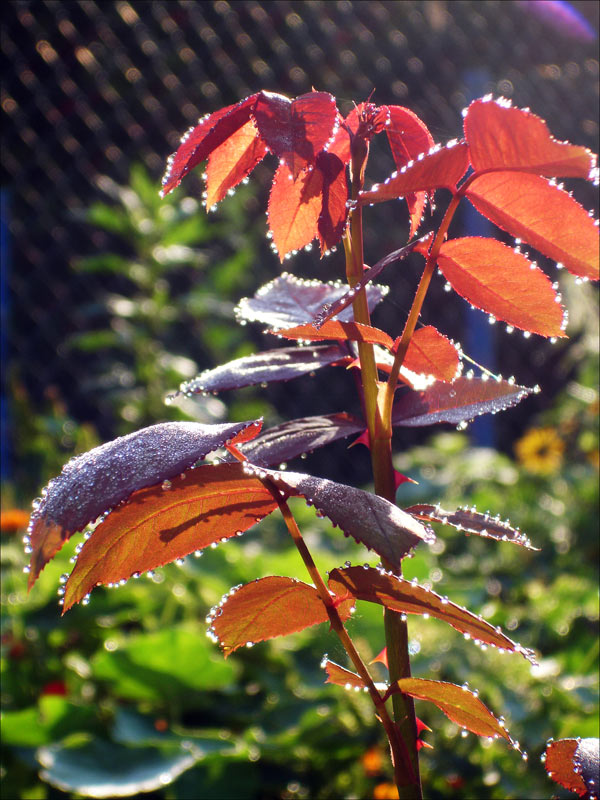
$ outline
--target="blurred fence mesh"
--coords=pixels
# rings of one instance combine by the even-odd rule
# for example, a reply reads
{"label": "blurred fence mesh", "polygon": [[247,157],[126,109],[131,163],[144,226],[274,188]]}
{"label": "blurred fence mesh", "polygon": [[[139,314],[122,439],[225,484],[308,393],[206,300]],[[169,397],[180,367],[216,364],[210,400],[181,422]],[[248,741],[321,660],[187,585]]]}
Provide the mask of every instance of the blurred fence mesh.
{"label": "blurred fence mesh", "polygon": [[[491,92],[509,97],[520,107],[529,107],[547,120],[554,135],[596,149],[598,130],[597,3],[571,3],[589,22],[588,32],[542,19],[529,3],[456,1],[287,2],[155,0],[151,2],[96,2],[92,0],[16,0],[4,6],[2,36],[2,108],[4,113],[2,172],[4,239],[3,260],[6,361],[15,370],[36,407],[48,386],[55,387],[76,420],[92,420],[106,435],[91,399],[80,391],[82,365],[72,358],[64,342],[87,325],[77,306],[104,288],[104,278],[74,272],[73,261],[108,247],[107,237],[82,221],[80,211],[102,197],[97,178],[104,175],[126,184],[132,162],[143,162],[158,185],[167,155],[176,148],[180,135],[201,116],[263,88],[294,96],[315,88],[336,94],[343,112],[375,90],[374,101],[407,105],[424,119],[438,141],[460,135],[461,111],[472,97]],[[542,383],[547,396],[560,384],[556,367],[568,351],[536,338],[515,342],[501,331],[494,331],[491,357],[496,369],[527,384]],[[371,263],[396,247],[406,231],[401,204],[386,204],[367,216],[366,257]],[[466,303],[443,292],[442,281],[428,301],[425,318],[457,338],[465,336]],[[266,281],[281,269],[266,245],[257,255],[256,279]],[[333,278],[338,255],[316,267],[302,256],[291,269]],[[578,187],[578,198],[590,209],[597,201],[592,186]],[[400,288],[414,286],[417,277],[406,272],[388,278]],[[402,317],[407,310],[399,300],[388,311],[388,320]],[[392,165],[375,162],[374,172],[383,178]],[[200,191],[192,179],[186,192]],[[290,407],[299,401],[290,395]]]}

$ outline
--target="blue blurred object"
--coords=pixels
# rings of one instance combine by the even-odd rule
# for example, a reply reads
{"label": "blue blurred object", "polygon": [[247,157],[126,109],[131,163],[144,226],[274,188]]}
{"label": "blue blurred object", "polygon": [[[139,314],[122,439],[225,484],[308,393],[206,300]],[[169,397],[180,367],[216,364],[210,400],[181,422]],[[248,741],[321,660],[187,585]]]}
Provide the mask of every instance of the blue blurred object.
{"label": "blue blurred object", "polygon": [[589,22],[571,3],[564,0],[517,0],[517,4],[532,16],[538,19],[564,36],[584,42],[592,42],[598,38],[597,33]]}

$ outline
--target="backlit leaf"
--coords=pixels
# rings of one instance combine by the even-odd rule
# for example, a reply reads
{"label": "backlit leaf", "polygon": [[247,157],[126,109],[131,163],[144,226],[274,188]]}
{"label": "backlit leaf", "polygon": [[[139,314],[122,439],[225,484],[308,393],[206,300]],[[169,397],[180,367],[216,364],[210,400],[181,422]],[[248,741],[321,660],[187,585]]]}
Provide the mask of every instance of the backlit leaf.
{"label": "backlit leaf", "polygon": [[392,412],[392,424],[404,426],[420,426],[447,422],[455,425],[470,421],[481,414],[498,412],[515,405],[534,390],[503,380],[470,379],[460,376],[451,385],[439,381],[427,389],[420,391],[404,390],[395,401]]}
{"label": "backlit leaf", "polygon": [[345,590],[359,600],[377,603],[396,612],[424,615],[442,620],[478,643],[482,643],[511,652],[521,652],[528,660],[533,660],[533,653],[523,648],[482,618],[428,589],[379,569],[358,566],[331,570],[329,578],[329,588],[337,595],[344,595]]}
{"label": "backlit leaf", "polygon": [[597,161],[594,154],[584,147],[558,141],[552,137],[544,120],[529,111],[513,107],[503,99],[495,102],[487,98],[474,101],[468,108],[464,122],[465,136],[469,145],[471,162],[476,172],[491,169],[512,169],[552,177],[573,177],[588,178]]}
{"label": "backlit leaf", "polygon": [[271,332],[288,339],[308,341],[319,341],[333,339],[347,341],[367,342],[380,345],[389,350],[393,349],[394,343],[390,336],[380,329],[354,322],[340,322],[336,320],[330,320],[317,329],[311,324],[307,324]]}
{"label": "backlit leaf", "polygon": [[28,587],[33,585],[44,566],[72,535],[127,498],[135,491],[179,474],[255,422],[250,421],[241,423],[210,425],[188,422],[168,422],[149,427],[116,439],[72,459],[64,466],[60,476],[52,480],[44,491],[42,498],[34,508],[28,533],[32,550]]}
{"label": "backlit leaf", "polygon": [[547,337],[565,337],[563,329],[563,310],[560,304],[560,299],[547,276],[533,263],[522,254],[492,238],[464,237],[447,241],[442,244],[438,258],[438,266],[454,290],[474,306],[515,327]]}
{"label": "backlit leaf", "polygon": [[407,196],[414,192],[425,191],[431,191],[438,188],[447,188],[453,190],[468,168],[468,147],[463,141],[452,145],[447,145],[438,149],[434,148],[421,159],[411,162],[401,170],[394,173],[381,184],[376,184],[369,190],[360,192],[358,199],[361,206]]}
{"label": "backlit leaf", "polygon": [[491,172],[476,177],[466,190],[465,194],[478,211],[504,230],[521,239],[545,255],[561,263],[576,276],[597,280],[599,275],[599,245],[598,228],[585,210],[566,192],[542,177],[525,173],[503,172]]}
{"label": "backlit leaf", "polygon": [[318,155],[316,167],[322,174],[323,181],[322,188],[322,206],[318,221],[318,238],[320,243],[322,255],[336,245],[340,240],[344,232],[349,211],[347,206],[348,194],[348,187],[345,163],[332,152],[323,152]]}
{"label": "backlit leaf", "polygon": [[309,453],[334,441],[362,431],[366,427],[360,419],[344,412],[335,414],[294,419],[268,429],[251,442],[241,448],[252,463],[265,466],[277,466],[305,453]]}
{"label": "backlit leaf", "polygon": [[275,381],[288,380],[316,370],[349,357],[346,347],[337,345],[316,345],[312,348],[300,347],[285,347],[245,356],[204,372],[195,378],[182,384],[179,391],[184,394],[195,394],[205,392],[215,392]]}
{"label": "backlit leaf", "polygon": [[323,173],[317,168],[300,173],[296,179],[292,180],[292,172],[285,163],[281,162],[274,176],[268,203],[268,222],[274,245],[281,261],[292,251],[302,249],[318,236],[318,223],[322,207]]}
{"label": "backlit leaf", "polygon": [[254,119],[261,136],[271,151],[286,164],[295,180],[303,169],[314,164],[318,153],[323,150],[334,134],[334,130],[338,115],[334,96],[325,92],[311,92],[300,96],[292,101],[287,97],[269,92],[261,92],[254,110]]}
{"label": "backlit leaf", "polygon": [[572,792],[577,793],[581,798],[585,795],[592,797],[597,796],[598,788],[599,760],[599,740],[595,738],[569,738],[550,742],[546,748],[544,761],[546,770],[550,778]]}
{"label": "backlit leaf", "polygon": [[[219,110],[202,118],[196,126],[189,129],[183,137],[179,147],[168,159],[167,168],[163,181],[162,196],[167,194],[180,184],[183,177],[204,160],[216,149],[225,142],[249,121],[259,95],[254,94],[238,103]],[[232,157],[244,159],[245,146],[239,141],[240,149],[237,153],[231,153]]]}
{"label": "backlit leaf", "polygon": [[325,659],[322,665],[326,671],[328,676],[326,683],[330,683],[348,688],[363,688],[365,685],[363,680],[358,674],[347,669],[327,659]]}
{"label": "backlit leaf", "polygon": [[240,464],[222,464],[217,466],[199,467],[169,481],[133,492],[127,503],[118,506],[96,528],[81,550],[65,588],[64,611],[83,598],[97,585],[118,582],[168,563],[245,531],[276,508],[277,504],[270,493],[257,478],[245,474]]}
{"label": "backlit leaf", "polygon": [[[346,293],[348,285],[340,283],[326,283],[315,280],[302,280],[288,273],[284,273],[259,289],[252,298],[243,298],[235,309],[236,318],[241,321],[259,322],[274,328],[279,329],[311,322],[321,310],[323,306],[334,302]],[[370,312],[387,293],[386,287],[372,285],[367,287],[366,294]],[[353,309],[346,309],[339,314],[340,321],[353,321]]]}
{"label": "backlit leaf", "polygon": [[397,681],[393,686],[402,692],[415,698],[431,702],[438,706],[449,719],[458,725],[480,736],[497,738],[501,737],[512,743],[511,738],[500,722],[487,708],[470,689],[445,682],[414,678],[405,678]]}
{"label": "backlit leaf", "polygon": [[[229,592],[218,605],[213,608],[210,615],[209,631],[215,636],[227,657],[241,646],[297,632],[313,625],[329,621],[327,610],[317,590],[312,586],[292,578],[277,576],[271,576],[256,580]],[[351,597],[339,602],[337,610],[343,620],[349,618],[354,602]]]}
{"label": "backlit leaf", "polygon": [[293,472],[277,472],[254,467],[246,463],[244,467],[250,473],[270,479],[287,496],[302,496],[322,514],[328,517],[335,526],[339,526],[342,531],[378,554],[395,568],[399,568],[402,558],[420,542],[431,543],[435,540],[432,532],[388,501],[368,492],[321,478]]}
{"label": "backlit leaf", "polygon": [[432,376],[441,381],[450,382],[454,380],[458,373],[460,363],[458,350],[455,345],[432,326],[426,326],[415,331],[412,337],[403,362],[404,367],[414,372]]}
{"label": "backlit leaf", "polygon": [[492,538],[496,540],[512,542],[532,550],[540,549],[533,547],[529,538],[517,528],[513,528],[509,522],[502,521],[499,516],[493,517],[488,513],[481,513],[472,508],[460,508],[453,512],[447,511],[436,505],[422,504],[403,509],[419,519],[430,521],[435,521],[455,527],[458,531],[463,531],[467,534],[475,534],[487,538]]}
{"label": "backlit leaf", "polygon": [[250,119],[209,155],[206,171],[206,207],[210,208],[226,196],[227,192],[239,184],[255,167],[264,157],[268,151],[266,146],[259,136],[254,122]]}

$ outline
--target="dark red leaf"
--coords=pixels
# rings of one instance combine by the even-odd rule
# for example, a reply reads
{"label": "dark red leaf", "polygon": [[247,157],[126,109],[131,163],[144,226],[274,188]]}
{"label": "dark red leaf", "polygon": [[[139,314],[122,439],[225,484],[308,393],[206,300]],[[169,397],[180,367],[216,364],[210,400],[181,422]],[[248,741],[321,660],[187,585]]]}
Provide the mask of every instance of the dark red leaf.
{"label": "dark red leaf", "polygon": [[330,152],[323,152],[318,155],[316,167],[322,174],[322,206],[318,221],[318,235],[322,255],[333,248],[340,241],[345,229],[349,211],[347,206],[348,194],[348,187],[345,164],[340,158]]}
{"label": "dark red leaf", "polygon": [[322,667],[326,670],[328,677],[326,683],[342,686],[347,689],[353,688],[358,689],[364,688],[365,685],[363,680],[358,674],[347,669],[325,658],[322,663]]}
{"label": "dark red leaf", "polygon": [[471,421],[474,417],[487,413],[496,413],[517,404],[534,390],[503,380],[488,380],[462,377],[457,379],[451,384],[437,382],[426,390],[420,391],[405,390],[394,404],[392,415],[392,424],[404,426],[420,426],[446,422],[456,425]]}
{"label": "dark red leaf", "polygon": [[438,259],[438,266],[453,288],[472,305],[515,327],[547,337],[564,337],[563,309],[560,304],[560,299],[547,276],[532,262],[519,252],[492,238],[464,237],[442,243]]}
{"label": "dark red leaf", "polygon": [[459,371],[460,360],[458,351],[455,345],[432,326],[426,326],[415,331],[412,337],[403,363],[404,367],[414,372],[431,376],[441,381],[450,382],[455,379]]}
{"label": "dark red leaf", "polygon": [[495,627],[480,617],[430,590],[380,569],[368,568],[360,566],[331,570],[329,580],[329,587],[338,596],[348,592],[359,600],[376,603],[397,612],[430,616],[445,622],[477,643],[488,645],[510,652],[519,652],[535,664],[533,652],[522,647],[503,634],[499,627]]}
{"label": "dark red leaf", "polygon": [[81,550],[65,588],[64,612],[82,599],[97,585],[118,582],[168,563],[245,531],[276,508],[277,503],[258,478],[247,475],[240,464],[222,464],[197,468],[168,481],[134,492],[125,504],[119,505],[96,528]]}
{"label": "dark red leaf", "polygon": [[[163,182],[162,197],[178,186],[185,175],[202,162],[217,148],[225,142],[249,121],[259,94],[254,94],[238,103],[219,110],[202,118],[197,126],[190,128],[183,137],[177,151],[170,156]],[[244,159],[244,152],[242,147],[242,151],[231,155]]]}
{"label": "dark red leaf", "polygon": [[513,528],[509,522],[502,521],[499,516],[491,517],[489,513],[481,513],[472,508],[459,508],[453,512],[447,511],[438,506],[422,504],[403,509],[419,519],[430,521],[435,521],[455,527],[458,531],[464,531],[467,535],[474,534],[487,538],[492,538],[496,540],[512,542],[532,550],[540,549],[533,547],[529,538],[517,528]]}
{"label": "dark red leaf", "polygon": [[394,343],[387,333],[377,328],[352,322],[341,322],[337,320],[330,320],[322,325],[318,330],[311,323],[290,328],[270,331],[284,338],[309,342],[328,340],[367,342],[380,345],[389,350],[393,349]]}
{"label": "dark red leaf", "polygon": [[551,135],[544,120],[526,110],[513,107],[503,97],[494,102],[490,96],[474,101],[468,108],[464,122],[465,136],[469,145],[471,162],[476,171],[493,169],[514,170],[552,177],[573,177],[588,178],[596,163],[596,157],[586,148],[555,140]]}
{"label": "dark red leaf", "polygon": [[216,392],[275,381],[288,380],[314,371],[321,368],[349,358],[349,353],[346,346],[337,345],[316,345],[310,348],[304,347],[287,347],[266,351],[237,359],[202,373],[195,378],[182,384],[179,392],[186,395],[208,392]]}
{"label": "dark red leaf", "polygon": [[267,429],[258,437],[243,447],[242,451],[253,464],[265,466],[277,466],[305,453],[309,453],[332,442],[356,433],[364,429],[364,423],[358,418],[346,413],[342,412],[335,414],[295,419]]}
{"label": "dark red leaf", "polygon": [[252,120],[248,120],[244,125],[211,153],[208,159],[206,170],[206,207],[210,208],[222,199],[249,174],[264,157],[268,151],[257,130]]}
{"label": "dark red leaf", "polygon": [[420,542],[431,543],[434,539],[432,532],[388,501],[368,492],[324,479],[291,472],[277,472],[254,467],[246,463],[245,467],[249,473],[271,479],[285,495],[302,496],[322,514],[326,516],[345,533],[375,552],[397,569],[403,557]]}
{"label": "dark red leaf", "polygon": [[477,210],[501,228],[532,246],[540,252],[562,264],[576,276],[597,280],[599,276],[599,246],[598,227],[585,210],[566,192],[542,177],[525,173],[503,172],[492,172],[477,176],[464,192]]}
{"label": "dark red leaf", "polygon": [[332,142],[329,147],[327,152],[334,154],[341,160],[344,165],[348,164],[351,158],[351,139],[350,128],[348,122],[355,111],[354,108],[344,120],[338,113],[335,129],[336,131]]}
{"label": "dark red leaf", "polygon": [[550,778],[567,789],[576,793],[581,797],[585,796],[593,798],[598,796],[599,754],[599,740],[595,738],[570,738],[552,741],[548,744],[544,756],[545,768]]}
{"label": "dark red leaf", "polygon": [[273,153],[286,164],[295,179],[306,166],[314,166],[318,153],[325,149],[336,132],[335,127],[338,115],[334,96],[325,92],[311,92],[300,96],[292,101],[282,95],[262,91],[254,108],[254,119],[261,137]]}
{"label": "dark red leaf", "polygon": [[[340,283],[325,283],[315,280],[303,280],[284,272],[282,275],[260,288],[253,297],[242,299],[234,311],[238,320],[263,323],[275,329],[279,329],[311,322],[320,311],[324,305],[333,303],[347,292],[347,285]],[[366,288],[366,293],[370,312],[388,292],[385,287],[373,285]],[[353,321],[353,309],[346,309],[338,316],[341,321]]]}
{"label": "dark red leaf", "polygon": [[281,162],[274,176],[268,203],[268,223],[275,249],[282,263],[288,253],[302,249],[318,236],[318,223],[321,213],[323,201],[323,173],[317,168],[300,173],[294,181],[292,173],[285,163]]}
{"label": "dark red leaf", "polygon": [[45,565],[72,535],[127,498],[135,491],[177,475],[242,431],[258,422],[254,420],[243,423],[211,425],[187,422],[168,422],[149,427],[107,443],[72,459],[64,466],[61,475],[51,481],[33,512],[28,533],[32,550],[29,579],[30,589]]}
{"label": "dark red leaf", "polygon": [[[252,582],[229,592],[218,605],[213,608],[210,615],[209,631],[218,640],[226,658],[239,647],[297,632],[313,625],[330,621],[326,608],[317,590],[312,586],[289,577],[269,576]],[[349,618],[354,604],[353,598],[340,601],[337,609],[343,621]]]}
{"label": "dark red leaf", "polygon": [[434,148],[421,159],[411,162],[401,170],[394,173],[382,183],[374,185],[370,190],[360,192],[358,200],[361,205],[366,205],[407,196],[414,192],[425,191],[431,191],[438,188],[446,188],[453,190],[468,168],[468,148],[465,142],[457,142],[438,149]]}

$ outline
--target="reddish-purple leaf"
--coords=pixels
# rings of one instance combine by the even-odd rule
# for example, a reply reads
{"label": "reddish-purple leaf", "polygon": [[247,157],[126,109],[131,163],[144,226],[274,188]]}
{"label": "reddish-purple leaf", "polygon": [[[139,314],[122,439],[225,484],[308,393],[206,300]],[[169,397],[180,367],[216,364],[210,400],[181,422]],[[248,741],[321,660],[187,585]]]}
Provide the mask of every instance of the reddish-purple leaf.
{"label": "reddish-purple leaf", "polygon": [[503,98],[494,102],[491,96],[474,101],[468,108],[464,122],[465,136],[469,145],[471,162],[475,171],[495,169],[522,171],[550,177],[573,177],[588,178],[596,163],[596,156],[587,148],[555,140],[551,135],[544,120],[528,111],[513,107]]}
{"label": "reddish-purple leaf", "polygon": [[436,505],[421,504],[412,506],[403,510],[419,519],[429,521],[435,521],[455,527],[458,531],[464,531],[467,535],[474,534],[487,538],[514,543],[532,550],[539,550],[533,547],[529,538],[517,528],[513,528],[509,522],[501,520],[499,516],[491,517],[489,513],[484,514],[476,511],[475,508],[459,508],[453,512],[447,511]]}
{"label": "reddish-purple leaf", "polygon": [[135,491],[179,474],[209,453],[219,448],[242,431],[258,421],[213,425],[186,422],[172,422],[155,425],[116,439],[70,460],[63,468],[61,475],[51,481],[33,511],[28,534],[32,551],[30,564],[29,587],[33,585],[44,566],[73,534],[128,497]]}
{"label": "reddish-purple leaf", "polygon": [[272,183],[268,206],[268,224],[276,251],[282,263],[288,253],[302,249],[318,236],[318,224],[323,202],[323,173],[317,168],[302,172],[293,180],[292,172],[284,162],[280,162]]}
{"label": "reddish-purple leaf", "polygon": [[186,395],[208,392],[216,392],[275,381],[288,380],[314,371],[321,368],[350,358],[346,346],[336,345],[316,345],[310,348],[304,347],[287,347],[266,351],[237,359],[202,373],[195,378],[182,384],[179,392]]}
{"label": "reddish-purple leaf", "polygon": [[470,689],[445,682],[414,678],[405,678],[397,681],[391,689],[396,689],[417,699],[428,701],[438,706],[449,719],[461,727],[481,736],[495,738],[502,737],[517,747],[501,723],[478,698]]}
{"label": "reddish-purple leaf", "polygon": [[[303,280],[287,273],[283,274],[259,289],[252,298],[243,298],[235,309],[236,318],[241,321],[260,322],[272,328],[279,329],[310,322],[321,310],[323,306],[334,302],[347,292],[347,285],[340,283],[325,283],[315,280]],[[370,312],[386,294],[386,287],[373,285],[365,288]],[[353,321],[353,309],[346,309],[338,316],[341,321]]]}
{"label": "reddish-purple leaf", "polygon": [[560,299],[547,276],[532,262],[519,252],[492,238],[466,237],[447,241],[442,244],[438,258],[438,266],[454,290],[473,305],[514,327],[548,337],[563,337],[563,310],[560,304]]}
{"label": "reddish-purple leaf", "polygon": [[465,142],[457,142],[441,148],[436,146],[427,154],[394,173],[382,183],[374,185],[370,190],[360,192],[358,199],[361,205],[371,204],[402,197],[421,191],[431,191],[438,188],[446,188],[453,190],[468,168],[468,148]]}
{"label": "reddish-purple leaf", "polygon": [[348,592],[359,600],[377,603],[394,611],[434,617],[447,623],[479,644],[489,645],[510,652],[520,652],[529,660],[534,662],[534,652],[523,648],[482,618],[430,590],[380,569],[367,568],[357,566],[331,570],[329,578],[329,587],[337,596]]}
{"label": "reddish-purple leaf", "polygon": [[64,611],[88,594],[97,585],[118,582],[173,561],[215,543],[224,541],[245,531],[276,508],[278,503],[258,478],[247,475],[240,464],[223,464],[216,466],[200,467],[165,482],[134,492],[124,504],[118,506],[96,528],[81,550],[65,588]]}
{"label": "reddish-purple leaf", "polygon": [[446,422],[456,425],[470,421],[477,416],[487,413],[496,413],[517,404],[534,390],[503,380],[470,379],[465,377],[459,377],[451,384],[437,382],[427,389],[422,391],[405,390],[394,404],[392,414],[392,424],[403,426],[420,426]]}
{"label": "reddish-purple leaf", "polygon": [[208,159],[206,170],[206,207],[210,208],[222,199],[249,174],[264,157],[268,151],[257,130],[252,120],[248,120],[244,125],[211,153]]}
{"label": "reddish-purple leaf", "polygon": [[568,790],[576,793],[581,797],[598,798],[599,756],[599,740],[595,738],[570,738],[552,741],[548,744],[543,758],[546,770],[550,778]]}
{"label": "reddish-purple leaf", "polygon": [[458,351],[455,345],[432,326],[426,326],[415,331],[412,337],[403,363],[404,367],[414,372],[431,376],[441,381],[450,382],[455,379],[459,371],[460,360]]}
{"label": "reddish-purple leaf", "polygon": [[347,669],[325,658],[322,663],[322,667],[326,670],[328,677],[326,683],[329,683],[341,686],[347,689],[353,688],[355,689],[364,688],[365,684],[363,680],[358,674]]}
{"label": "reddish-purple leaf", "polygon": [[[219,643],[226,658],[242,646],[298,632],[308,627],[329,621],[327,610],[317,590],[312,586],[289,577],[271,576],[256,580],[226,594],[220,604],[211,609],[209,631]],[[354,603],[353,598],[331,598],[334,602],[338,599],[337,610],[343,620],[349,619]]]}
{"label": "reddish-purple leaf", "polygon": [[364,429],[365,425],[360,419],[344,412],[335,414],[295,419],[265,430],[262,434],[241,449],[253,464],[264,466],[277,466],[305,453],[309,453],[334,441],[357,433]]}
{"label": "reddish-purple leaf", "polygon": [[292,101],[285,96],[268,92],[261,92],[254,110],[254,119],[261,137],[273,153],[286,164],[295,179],[306,166],[314,166],[318,153],[324,149],[334,135],[338,113],[334,96],[325,92],[311,92],[300,96]]}
{"label": "reddish-purple leaf", "polygon": [[[185,175],[202,162],[215,150],[225,142],[249,121],[258,98],[260,94],[254,94],[238,103],[219,110],[202,118],[196,126],[189,129],[183,137],[179,149],[168,158],[167,169],[163,180],[162,197],[178,186]],[[245,148],[242,144],[240,151],[231,154],[235,161],[239,158],[244,159]]]}
{"label": "reddish-purple leaf", "polygon": [[287,339],[306,341],[306,342],[329,340],[366,342],[380,345],[389,350],[393,349],[394,343],[390,336],[380,329],[354,322],[341,322],[337,320],[330,320],[322,325],[318,330],[310,323],[291,328],[269,331]]}
{"label": "reddish-purple leaf", "polygon": [[348,187],[345,164],[341,159],[331,152],[323,152],[318,155],[316,167],[322,174],[322,203],[321,212],[318,219],[318,238],[320,243],[322,256],[340,241],[345,229],[349,211],[347,206],[348,194]]}
{"label": "reddish-purple leaf", "polygon": [[539,175],[503,171],[486,173],[476,177],[466,190],[465,195],[481,213],[501,228],[532,246],[540,252],[562,264],[576,276],[596,280],[599,276],[599,246],[598,227],[582,206],[577,203],[569,194]]}
{"label": "reddish-purple leaf", "polygon": [[246,462],[245,467],[248,473],[271,479],[285,495],[302,496],[322,514],[326,516],[347,535],[351,536],[358,542],[373,550],[397,570],[403,557],[420,542],[431,543],[435,540],[432,531],[388,501],[368,492],[324,479],[291,472],[277,472],[254,467]]}

